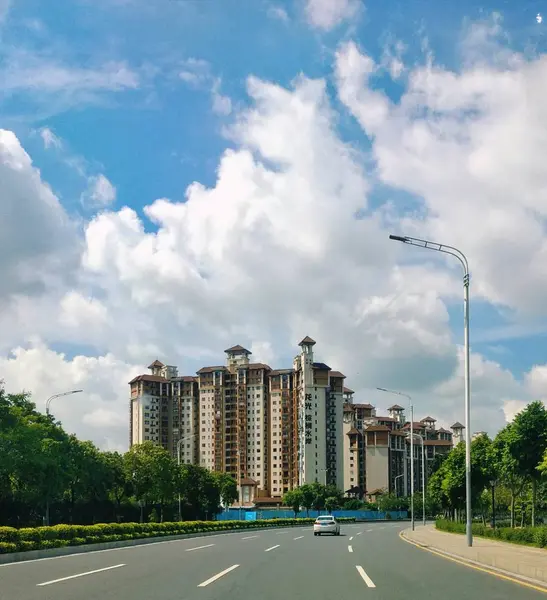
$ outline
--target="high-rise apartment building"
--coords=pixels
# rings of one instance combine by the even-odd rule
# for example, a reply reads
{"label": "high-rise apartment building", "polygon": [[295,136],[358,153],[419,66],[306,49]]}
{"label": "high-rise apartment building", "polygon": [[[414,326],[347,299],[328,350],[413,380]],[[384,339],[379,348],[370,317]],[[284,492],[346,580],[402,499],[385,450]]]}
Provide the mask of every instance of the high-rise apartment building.
{"label": "high-rise apartment building", "polygon": [[[360,498],[366,497],[373,501],[379,494],[390,492],[400,496],[409,495],[411,487],[410,474],[410,423],[406,420],[403,407],[396,404],[388,408],[389,416],[376,415],[376,408],[370,404],[361,404],[353,402],[353,392],[345,387],[344,394],[344,490]],[[414,451],[414,488],[416,492],[422,491],[422,456],[421,439],[424,447],[426,486],[427,478],[438,455],[447,453],[462,437],[463,426],[457,422],[451,427],[452,431],[435,427],[436,420],[429,416],[412,424],[415,436]]]}
{"label": "high-rise apartment building", "polygon": [[250,362],[251,352],[238,345],[226,349],[226,365],[204,367],[194,376],[179,377],[176,367],[164,365],[157,360],[149,366],[151,374],[138,376],[131,381],[130,422],[131,445],[149,440],[162,445],[185,463],[199,464],[211,470],[227,472],[240,481],[241,499],[244,503],[275,503],[287,491],[303,483],[316,481],[336,484],[341,490],[344,486],[343,435],[343,374],[314,359],[313,348],[317,342],[306,336],[300,343],[301,352],[295,358],[291,369],[272,370],[269,365]]}

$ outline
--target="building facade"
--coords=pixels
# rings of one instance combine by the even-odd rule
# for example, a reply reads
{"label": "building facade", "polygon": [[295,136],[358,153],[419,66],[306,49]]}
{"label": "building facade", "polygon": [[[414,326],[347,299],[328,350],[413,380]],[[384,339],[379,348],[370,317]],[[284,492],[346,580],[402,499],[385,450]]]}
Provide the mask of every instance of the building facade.
{"label": "building facade", "polygon": [[342,489],[344,485],[343,374],[314,359],[315,341],[306,336],[300,343],[300,352],[294,359],[292,369],[272,369],[267,364],[250,362],[251,352],[239,345],[226,349],[226,365],[202,367],[195,376],[178,376],[177,367],[167,366],[156,360],[149,366],[150,374],[138,376],[131,381],[130,420],[130,444],[134,445],[148,440],[163,446],[183,463],[198,464],[212,470],[229,473],[240,483],[240,501],[245,504],[278,503],[285,492],[299,485],[310,482],[332,483]]}
{"label": "building facade", "polygon": [[[411,464],[410,423],[406,419],[403,406],[395,405],[389,407],[387,416],[377,415],[374,405],[354,403],[352,390],[344,387],[343,423],[344,435],[344,490],[349,495],[374,501],[378,495],[385,493],[393,493],[398,496],[410,496],[411,484]],[[435,427],[436,420],[429,416],[413,424],[415,438],[413,446],[414,454],[414,488],[416,493],[422,491],[422,440],[424,448],[425,485],[439,454],[447,454],[462,438],[463,425],[456,423],[451,427],[452,431]]]}

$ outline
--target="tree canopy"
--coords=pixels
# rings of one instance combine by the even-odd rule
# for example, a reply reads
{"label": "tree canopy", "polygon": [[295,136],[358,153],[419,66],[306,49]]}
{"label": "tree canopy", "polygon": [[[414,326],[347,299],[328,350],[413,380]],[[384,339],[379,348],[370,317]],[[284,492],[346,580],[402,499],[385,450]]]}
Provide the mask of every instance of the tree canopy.
{"label": "tree canopy", "polygon": [[80,440],[64,431],[61,425],[51,417],[38,412],[28,393],[8,394],[0,384],[0,509],[0,525],[25,526],[59,523],[90,524],[96,522],[176,519],[178,515],[178,497],[181,496],[181,512],[184,519],[213,518],[225,506],[232,504],[237,498],[237,482],[225,473],[215,473],[194,465],[177,465],[166,450],[150,442],[135,446],[124,454],[99,450],[92,442]]}

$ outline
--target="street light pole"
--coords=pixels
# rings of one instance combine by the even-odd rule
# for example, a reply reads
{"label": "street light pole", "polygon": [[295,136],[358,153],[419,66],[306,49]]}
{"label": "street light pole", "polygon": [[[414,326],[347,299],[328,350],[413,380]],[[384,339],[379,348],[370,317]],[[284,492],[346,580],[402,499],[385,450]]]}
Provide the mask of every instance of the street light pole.
{"label": "street light pole", "polygon": [[458,259],[464,270],[463,282],[464,290],[464,385],[465,407],[465,424],[466,432],[465,436],[466,446],[465,452],[466,476],[466,532],[467,544],[470,548],[473,544],[472,525],[471,469],[471,436],[470,413],[470,359],[469,336],[469,295],[470,277],[468,261],[465,255],[458,248],[430,241],[405,236],[389,235],[391,240],[448,254]]}
{"label": "street light pole", "polygon": [[422,473],[422,513],[423,525],[426,526],[426,512],[425,508],[426,502],[425,473],[425,459],[424,440],[423,436],[419,434],[413,434],[418,438],[419,438],[421,443]]}
{"label": "street light pole", "polygon": [[415,529],[414,508],[414,434],[413,430],[414,416],[414,409],[412,399],[410,395],[400,392],[379,387],[375,388],[383,392],[400,396],[408,399],[410,406],[410,426],[411,432],[410,443],[411,447],[410,451],[411,455],[410,465],[411,475],[411,497],[410,501],[411,521],[411,527],[413,531]]}
{"label": "street light pole", "polygon": [[57,398],[65,396],[83,392],[83,390],[79,389],[77,390],[73,390],[53,395],[49,397],[46,401],[46,415],[50,417],[50,406],[52,401]]}
{"label": "street light pole", "polygon": [[[181,459],[181,445],[186,441],[196,436],[198,434],[191,434],[184,437],[178,440],[177,445],[177,464],[179,468],[180,473]],[[181,495],[179,490],[178,499],[178,515],[179,523],[182,519],[182,508]]]}

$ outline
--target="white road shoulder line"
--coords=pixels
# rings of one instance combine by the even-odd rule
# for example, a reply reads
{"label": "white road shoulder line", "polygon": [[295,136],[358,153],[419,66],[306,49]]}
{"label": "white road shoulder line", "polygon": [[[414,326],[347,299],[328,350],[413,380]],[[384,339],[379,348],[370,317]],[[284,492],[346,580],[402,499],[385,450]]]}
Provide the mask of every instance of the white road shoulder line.
{"label": "white road shoulder line", "polygon": [[228,568],[215,575],[203,582],[198,585],[197,587],[205,587],[212,583],[216,581],[225,575],[239,567],[239,566],[240,565],[236,564]]}
{"label": "white road shoulder line", "polygon": [[93,574],[114,569],[119,568],[125,566],[125,564],[120,564],[111,566],[99,569],[81,573],[41,583],[36,586],[41,587],[73,579]]}
{"label": "white road shoulder line", "polygon": [[279,545],[275,545],[265,550],[265,552],[268,552],[277,548],[281,546],[278,544]]}
{"label": "white road shoulder line", "polygon": [[251,536],[247,536],[240,539],[245,540],[257,538],[259,537],[258,535],[255,535]]}
{"label": "white road shoulder line", "polygon": [[365,582],[368,587],[370,588],[374,588],[376,587],[372,580],[370,578],[365,571],[362,566],[356,566],[356,568],[362,578]]}
{"label": "white road shoulder line", "polygon": [[353,553],[353,549],[351,545],[348,546],[348,551],[351,553]]}
{"label": "white road shoulder line", "polygon": [[288,533],[287,531],[283,531],[281,532],[277,532],[277,535],[280,535]]}
{"label": "white road shoulder line", "polygon": [[295,537],[294,540],[302,539],[304,536],[297,536],[299,537]]}
{"label": "white road shoulder line", "polygon": [[207,544],[209,545],[205,545],[197,547],[187,549],[184,551],[188,552],[197,550],[210,547],[215,546],[215,544]]}

